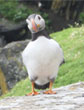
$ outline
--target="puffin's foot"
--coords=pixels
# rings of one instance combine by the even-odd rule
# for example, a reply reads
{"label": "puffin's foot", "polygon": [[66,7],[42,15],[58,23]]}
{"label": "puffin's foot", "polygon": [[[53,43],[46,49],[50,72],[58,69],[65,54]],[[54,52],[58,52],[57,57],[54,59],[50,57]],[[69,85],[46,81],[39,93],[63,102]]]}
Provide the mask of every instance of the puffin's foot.
{"label": "puffin's foot", "polygon": [[39,94],[39,93],[35,91],[27,94],[25,95],[27,96],[34,96]]}
{"label": "puffin's foot", "polygon": [[45,91],[44,94],[56,94],[56,92],[51,90],[47,90],[49,91]]}

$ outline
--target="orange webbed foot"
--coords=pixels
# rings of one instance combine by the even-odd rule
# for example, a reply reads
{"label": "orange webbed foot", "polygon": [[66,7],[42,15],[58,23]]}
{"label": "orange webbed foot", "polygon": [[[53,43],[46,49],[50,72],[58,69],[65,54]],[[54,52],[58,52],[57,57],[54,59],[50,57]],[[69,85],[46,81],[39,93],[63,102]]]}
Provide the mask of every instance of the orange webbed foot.
{"label": "orange webbed foot", "polygon": [[56,94],[56,92],[51,90],[47,90],[49,91],[45,91],[44,94]]}
{"label": "orange webbed foot", "polygon": [[39,94],[39,93],[35,91],[27,94],[25,95],[27,96],[34,96]]}

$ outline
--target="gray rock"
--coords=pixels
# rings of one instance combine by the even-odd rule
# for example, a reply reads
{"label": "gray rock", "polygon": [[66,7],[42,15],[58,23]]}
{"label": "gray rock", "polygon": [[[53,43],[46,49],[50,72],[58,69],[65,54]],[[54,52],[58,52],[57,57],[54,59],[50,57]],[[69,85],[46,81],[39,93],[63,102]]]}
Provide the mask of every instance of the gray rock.
{"label": "gray rock", "polygon": [[2,47],[6,45],[6,41],[4,40],[4,36],[1,36],[0,34],[0,47]]}
{"label": "gray rock", "polygon": [[0,67],[2,70],[6,78],[6,81],[9,89],[13,88],[13,87],[16,83],[22,79],[26,78],[27,77],[27,73],[22,62],[21,53],[27,44],[28,44],[29,40],[27,40],[23,41],[13,42],[7,45],[3,48],[0,48]]}
{"label": "gray rock", "polygon": [[6,44],[11,42],[14,41],[21,41],[21,40],[29,38],[29,32],[27,26],[26,21],[22,21],[18,23],[16,23],[12,21],[12,22],[4,18],[0,18],[0,39],[3,35],[4,36],[4,40],[6,43]]}
{"label": "gray rock", "polygon": [[10,97],[0,100],[0,110],[84,110],[84,97],[82,97],[82,95],[84,92],[84,82],[78,82],[80,83],[73,84],[66,86],[61,87],[53,90],[57,92],[57,94],[55,95],[45,95],[41,93],[40,95],[34,96],[22,96],[14,97]]}

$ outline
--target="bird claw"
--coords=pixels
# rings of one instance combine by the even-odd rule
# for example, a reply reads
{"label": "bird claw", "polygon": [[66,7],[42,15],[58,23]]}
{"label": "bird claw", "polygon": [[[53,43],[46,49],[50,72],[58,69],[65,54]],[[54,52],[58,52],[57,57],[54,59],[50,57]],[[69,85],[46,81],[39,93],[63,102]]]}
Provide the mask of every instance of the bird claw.
{"label": "bird claw", "polygon": [[39,93],[35,91],[27,94],[25,95],[27,96],[34,96],[39,94]]}
{"label": "bird claw", "polygon": [[51,90],[47,90],[49,91],[45,91],[44,94],[56,94],[56,92]]}

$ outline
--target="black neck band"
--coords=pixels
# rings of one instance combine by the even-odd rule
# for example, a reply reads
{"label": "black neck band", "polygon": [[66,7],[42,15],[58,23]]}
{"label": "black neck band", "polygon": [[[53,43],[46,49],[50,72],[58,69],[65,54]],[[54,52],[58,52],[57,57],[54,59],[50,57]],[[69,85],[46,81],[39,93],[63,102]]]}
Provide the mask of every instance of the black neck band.
{"label": "black neck band", "polygon": [[41,36],[45,36],[46,38],[50,39],[49,35],[48,34],[45,29],[41,31],[36,33],[32,33],[32,41],[36,40],[37,38]]}

